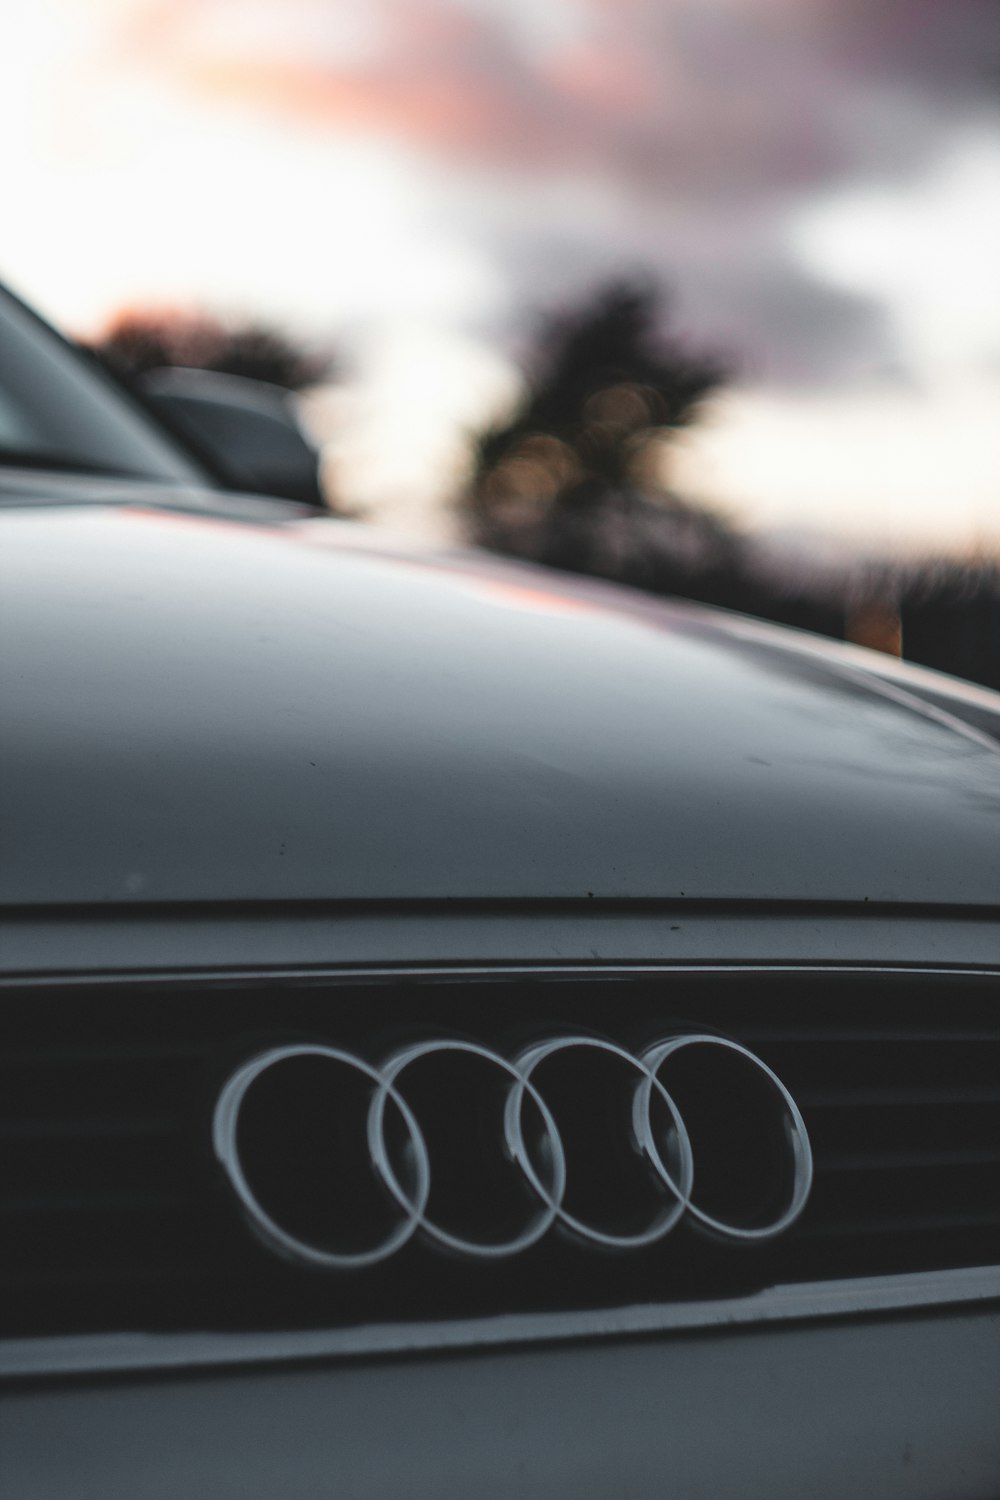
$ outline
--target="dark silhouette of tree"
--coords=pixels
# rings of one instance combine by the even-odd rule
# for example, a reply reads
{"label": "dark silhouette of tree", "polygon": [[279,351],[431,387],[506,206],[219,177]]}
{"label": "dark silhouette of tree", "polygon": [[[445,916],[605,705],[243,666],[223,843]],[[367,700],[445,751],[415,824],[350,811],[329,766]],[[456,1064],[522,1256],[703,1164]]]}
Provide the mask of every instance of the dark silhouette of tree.
{"label": "dark silhouette of tree", "polygon": [[1000,690],[1000,559],[985,559],[963,562],[944,559],[906,571],[898,586],[898,603],[904,656],[915,662],[977,681],[989,687]]}
{"label": "dark silhouette of tree", "polygon": [[91,352],[117,375],[128,378],[165,365],[198,368],[257,379],[297,391],[331,374],[333,362],[330,352],[309,351],[285,334],[268,325],[251,321],[232,323],[204,314],[168,311],[134,311],[120,314],[101,339],[90,346]]}
{"label": "dark silhouette of tree", "polygon": [[664,452],[672,434],[695,419],[703,399],[723,383],[725,371],[718,361],[693,352],[664,330],[661,304],[653,285],[622,281],[603,289],[585,307],[543,325],[526,376],[527,396],[510,424],[481,434],[475,446],[473,476],[464,507],[472,537],[482,545],[572,570],[623,579],[659,591],[691,592],[691,580],[698,576],[700,596],[716,594],[736,565],[739,540],[724,520],[669,493],[662,476]]}
{"label": "dark silhouette of tree", "polygon": [[571,315],[552,320],[542,329],[536,354],[528,373],[529,399],[510,426],[484,435],[480,443],[481,466],[488,470],[510,456],[524,440],[542,434],[566,445],[580,475],[618,484],[630,479],[639,448],[654,435],[690,422],[703,398],[723,382],[724,372],[719,363],[691,353],[661,333],[658,295],[651,285],[619,283],[601,291],[590,305]]}

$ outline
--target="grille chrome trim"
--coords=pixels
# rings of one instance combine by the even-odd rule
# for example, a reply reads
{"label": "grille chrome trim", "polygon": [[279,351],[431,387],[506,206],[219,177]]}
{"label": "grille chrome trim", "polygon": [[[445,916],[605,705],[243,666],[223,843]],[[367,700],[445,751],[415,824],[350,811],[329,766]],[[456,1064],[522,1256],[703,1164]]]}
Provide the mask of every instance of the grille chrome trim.
{"label": "grille chrome trim", "polygon": [[[692,1032],[663,1039],[638,1056],[607,1038],[591,1034],[559,1034],[525,1050],[512,1062],[487,1046],[446,1036],[410,1046],[376,1068],[352,1052],[315,1043],[273,1048],[242,1064],[227,1081],[216,1103],[212,1129],[214,1153],[255,1232],[282,1255],[328,1271],[372,1266],[392,1256],[418,1230],[443,1247],[465,1257],[496,1259],[518,1254],[536,1243],[557,1219],[581,1241],[616,1250],[643,1248],[661,1241],[688,1212],[695,1226],[722,1240],[749,1243],[775,1239],[797,1220],[807,1204],[813,1177],[812,1154],[805,1122],[790,1093],[771,1068],[745,1046],[716,1034]],[[292,1233],[263,1204],[250,1179],[239,1136],[241,1115],[252,1089],[269,1074],[295,1062],[323,1062],[361,1074],[371,1088],[366,1131],[369,1162],[403,1216],[374,1244],[352,1252],[333,1251]],[[780,1124],[791,1166],[792,1186],[789,1200],[772,1221],[744,1226],[711,1215],[691,1201],[696,1172],[692,1140],[680,1109],[657,1075],[669,1057],[692,1046],[737,1058],[768,1080],[770,1095],[777,1097]],[[511,1235],[484,1242],[446,1230],[428,1210],[433,1177],[430,1148],[413,1104],[407,1100],[402,1079],[412,1065],[444,1056],[459,1057],[496,1068],[507,1078],[501,1144],[520,1173],[531,1204],[528,1225]],[[635,1073],[629,1103],[632,1154],[647,1170],[646,1194],[656,1185],[649,1223],[612,1232],[569,1211],[566,1205],[567,1163],[565,1136],[533,1074],[562,1055],[582,1052],[613,1059]],[[391,1101],[404,1125],[416,1171],[410,1189],[403,1185],[392,1161],[386,1138],[386,1100]],[[532,1158],[522,1121],[527,1098],[538,1112],[551,1169],[547,1183]],[[668,1165],[653,1122],[655,1103],[665,1107],[677,1145],[678,1163]],[[473,1122],[464,1118],[457,1123],[469,1130]]]}
{"label": "grille chrome trim", "polygon": [[541,974],[550,970],[592,972],[596,960],[608,973],[690,971],[824,972],[997,974],[998,910],[864,907],[845,912],[821,909],[736,910],[725,902],[709,913],[682,902],[596,910],[591,902],[585,911],[514,910],[431,913],[390,907],[376,914],[269,909],[249,915],[225,911],[134,910],[5,912],[5,970],[0,985],[212,982],[220,978],[283,980],[400,975]]}
{"label": "grille chrome trim", "polygon": [[[524,1312],[747,1295],[756,1287],[929,1273],[937,1268],[1000,1265],[1000,1206],[987,1226],[961,1227],[987,1201],[984,1175],[1000,1143],[1000,1117],[986,1105],[948,1114],[945,1159],[925,1109],[885,1112],[886,1140],[861,1170],[832,1175],[834,1158],[864,1149],[871,1121],[845,1122],[845,1110],[807,1107],[807,1093],[824,1082],[808,1043],[833,1024],[835,1051],[873,1037],[883,1058],[903,1035],[913,1035],[914,1080],[926,1082],[941,1014],[942,1042],[953,1033],[970,1062],[969,1083],[995,1079],[995,1067],[977,1041],[1000,1043],[999,973],[955,969],[812,965],[629,965],[614,969],[554,963],[508,970],[492,963],[459,973],[379,966],[377,981],[409,979],[374,1046],[380,1056],[415,1034],[409,1018],[415,1006],[433,1032],[478,1030],[511,1056],[531,1038],[535,1023],[604,1028],[639,1054],[657,1032],[659,982],[669,974],[679,987],[669,1020],[717,1026],[760,1052],[787,1082],[804,1109],[818,1167],[833,1192],[813,1204],[794,1242],[738,1261],[707,1241],[694,1257],[685,1231],[664,1249],[670,1265],[639,1251],[620,1287],[603,1278],[591,1297],[589,1267],[568,1236],[553,1239],[527,1292],[515,1273],[493,1288],[479,1271],[457,1286],[447,1260],[430,1257],[421,1244],[405,1251],[415,1276],[384,1285],[350,1278],[349,1295],[267,1256],[225,1194],[210,1149],[194,1161],[194,1132],[172,1130],[169,1155],[160,1140],[124,1153],[117,1143],[95,1145],[95,1174],[108,1188],[142,1181],[151,1171],[192,1186],[183,1226],[175,1215],[117,1215],[110,1227],[123,1248],[109,1270],[95,1217],[77,1216],[58,1237],[26,1221],[23,1255],[11,1248],[8,1339],[117,1330],[324,1328]],[[52,1014],[65,1018],[74,1045],[59,1046],[58,1062],[101,1063],[85,1097],[58,1111],[63,1119],[105,1114],[106,1074],[112,1063],[142,1061],[142,1086],[130,1087],[121,1105],[129,1118],[140,1105],[157,1118],[177,1079],[204,1114],[198,1140],[209,1137],[212,1100],[240,1054],[270,1042],[315,1036],[367,1050],[374,973],[329,966],[321,988],[303,976],[281,987],[282,1023],[274,1028],[270,979],[218,973],[207,987],[170,983],[111,986],[102,997],[123,1037],[106,1059],[94,1046],[93,1013],[77,986],[26,986],[9,1011],[15,1052],[42,1062]],[[906,1234],[880,1222],[877,1168],[899,1173]],[[920,1166],[934,1168],[933,1188],[946,1190],[942,1213],[912,1236],[913,1214],[921,1210]],[[57,1139],[31,1145],[56,1185],[72,1178],[53,1157]],[[625,1021],[612,981],[638,978],[634,1020]],[[171,1064],[146,1083],[147,1032]],[[196,1253],[191,1241],[211,1229],[211,1254]],[[466,995],[463,979],[473,977],[498,982]],[[326,1018],[343,997],[346,1030]],[[72,1264],[47,1249],[57,1241],[73,1248]],[[539,979],[522,1005],[517,991],[532,973]],[[790,1072],[789,1050],[801,1056],[803,1073]],[[874,1003],[854,992],[863,974]],[[867,1088],[881,1079],[873,1076],[863,1069],[856,1080]],[[247,1037],[247,1051],[232,1045],[237,1032]],[[570,975],[596,982],[561,986]],[[966,1163],[949,1160],[953,1152],[971,1153]],[[856,1235],[832,1233],[841,1221]],[[466,1003],[492,994],[489,1006]],[[800,976],[815,975],[805,993]],[[257,1297],[263,1279],[270,1300]],[[341,992],[350,977],[363,982]]]}
{"label": "grille chrome trim", "polygon": [[892,1317],[896,1314],[937,1313],[1000,1304],[1000,1265],[956,1270],[778,1286],[747,1297],[572,1312],[517,1314],[449,1321],[370,1325],[353,1328],[252,1333],[108,1334],[0,1340],[0,1386],[72,1379],[92,1380],[139,1373],[173,1375],[215,1369],[331,1363],[352,1360],[592,1341],[621,1340],[701,1331],[758,1328],[791,1323]]}
{"label": "grille chrome trim", "polygon": [[[213,1147],[250,1222],[266,1243],[291,1260],[302,1260],[324,1269],[345,1269],[373,1265],[389,1256],[408,1240],[423,1219],[430,1188],[430,1167],[421,1132],[409,1106],[387,1078],[353,1054],[327,1046],[313,1044],[276,1048],[243,1064],[227,1082],[217,1103],[213,1123]],[[374,1096],[383,1102],[388,1096],[404,1122],[415,1156],[417,1175],[414,1203],[402,1202],[403,1221],[394,1226],[381,1244],[352,1253],[326,1252],[288,1233],[260,1203],[246,1176],[237,1145],[237,1129],[240,1110],[251,1086],[269,1067],[301,1058],[322,1059],[360,1073],[371,1086]]]}

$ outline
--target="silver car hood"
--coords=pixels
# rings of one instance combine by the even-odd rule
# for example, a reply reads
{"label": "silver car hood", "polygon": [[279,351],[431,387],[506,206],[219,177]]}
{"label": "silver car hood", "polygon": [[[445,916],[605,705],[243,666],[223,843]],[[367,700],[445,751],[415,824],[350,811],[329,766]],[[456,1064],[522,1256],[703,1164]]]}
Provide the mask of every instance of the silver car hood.
{"label": "silver car hood", "polygon": [[884,659],[693,607],[674,606],[609,586],[586,587],[542,571],[470,559],[375,552],[344,522],[247,523],[173,512],[152,504],[8,510],[0,528],[2,701],[0,902],[10,905],[209,902],[536,901],[825,902],[1000,907],[1000,752],[989,730],[1000,723],[1000,698],[971,688],[949,710],[949,680],[887,666]]}

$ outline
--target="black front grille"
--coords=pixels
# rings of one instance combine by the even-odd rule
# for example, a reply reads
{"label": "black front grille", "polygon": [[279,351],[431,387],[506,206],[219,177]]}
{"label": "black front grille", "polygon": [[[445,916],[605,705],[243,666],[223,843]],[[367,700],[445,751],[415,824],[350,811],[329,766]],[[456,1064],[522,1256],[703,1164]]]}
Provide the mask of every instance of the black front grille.
{"label": "black front grille", "polygon": [[[4,1334],[82,1330],[256,1328],[463,1316],[517,1310],[573,1308],[737,1294],[775,1283],[1000,1263],[1000,981],[986,976],[781,972],[605,976],[594,975],[238,984],[78,987],[6,994],[0,1007],[0,1315]],[[270,1048],[306,1042],[341,1048],[374,1062],[416,1039],[449,1036],[475,1040],[509,1057],[533,1041],[571,1032],[598,1033],[637,1053],[654,1040],[694,1030],[735,1038],[775,1070],[802,1110],[814,1152],[815,1181],[807,1209],[788,1233],[761,1245],[718,1244],[683,1222],[658,1245],[634,1251],[597,1250],[555,1231],[508,1261],[469,1262],[417,1238],[380,1265],[347,1273],[309,1269],[284,1260],[253,1233],[212,1151],[212,1118],[219,1092],[240,1064]],[[434,1133],[446,1141],[456,1122],[441,1117]]]}

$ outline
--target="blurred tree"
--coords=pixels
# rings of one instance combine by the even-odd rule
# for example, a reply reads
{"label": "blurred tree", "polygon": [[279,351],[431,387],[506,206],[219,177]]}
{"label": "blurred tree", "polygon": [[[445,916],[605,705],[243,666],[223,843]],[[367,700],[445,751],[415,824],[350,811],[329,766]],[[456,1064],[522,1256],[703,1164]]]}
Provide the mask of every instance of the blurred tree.
{"label": "blurred tree", "polygon": [[691,592],[696,577],[698,597],[714,597],[738,565],[739,539],[723,520],[670,494],[663,480],[664,458],[671,435],[694,419],[704,398],[722,384],[726,373],[718,361],[693,353],[663,331],[660,301],[653,285],[622,281],[602,289],[586,306],[542,326],[526,377],[527,395],[510,424],[480,434],[475,447],[473,477],[463,506],[475,542],[568,569],[618,578],[660,591]]}
{"label": "blurred tree", "polygon": [[509,424],[482,433],[475,443],[472,478],[462,504],[471,538],[482,546],[568,570],[608,577],[656,592],[686,596],[839,638],[847,635],[923,663],[1000,688],[1000,563],[996,559],[929,564],[903,569],[887,563],[824,580],[788,561],[761,568],[758,553],[724,518],[673,495],[666,482],[666,458],[677,430],[696,420],[703,400],[722,385],[727,374],[720,363],[692,352],[664,330],[661,305],[651,285],[617,282],[569,315],[543,324],[527,366],[525,399]]}
{"label": "blurred tree", "polygon": [[1000,689],[1000,559],[985,557],[964,562],[943,559],[908,570],[901,579],[898,592],[903,654],[910,660]]}
{"label": "blurred tree", "polygon": [[116,374],[127,377],[165,366],[200,368],[262,380],[295,391],[330,377],[334,361],[330,352],[309,351],[287,335],[266,324],[253,322],[230,323],[206,314],[153,310],[123,312],[114,320],[102,338],[91,345],[91,351]]}

